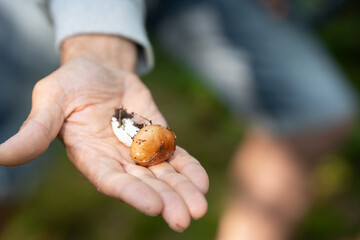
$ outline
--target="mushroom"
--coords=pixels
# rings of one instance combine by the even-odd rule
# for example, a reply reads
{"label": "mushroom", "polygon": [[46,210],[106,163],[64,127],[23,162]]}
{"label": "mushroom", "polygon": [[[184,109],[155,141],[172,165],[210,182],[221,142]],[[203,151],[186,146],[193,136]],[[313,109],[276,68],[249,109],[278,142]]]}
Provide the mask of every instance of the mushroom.
{"label": "mushroom", "polygon": [[144,166],[151,166],[162,162],[170,158],[174,154],[176,147],[176,137],[173,131],[168,128],[158,125],[153,125],[151,121],[141,116],[134,113],[129,113],[123,108],[115,109],[115,113],[111,120],[113,132],[118,139],[124,144],[130,148],[130,154],[132,159],[138,164]]}

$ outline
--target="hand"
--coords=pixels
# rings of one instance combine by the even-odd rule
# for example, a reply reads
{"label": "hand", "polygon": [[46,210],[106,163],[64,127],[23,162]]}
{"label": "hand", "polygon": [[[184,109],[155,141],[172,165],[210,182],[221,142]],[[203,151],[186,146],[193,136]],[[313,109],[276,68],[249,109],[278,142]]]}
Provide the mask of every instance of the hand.
{"label": "hand", "polygon": [[174,156],[170,160],[148,168],[135,165],[129,154],[129,149],[117,140],[112,131],[110,121],[115,108],[122,106],[141,115],[153,120],[156,124],[166,125],[165,121],[155,104],[149,91],[137,76],[127,70],[122,70],[118,65],[107,62],[103,65],[86,57],[77,57],[65,61],[66,63],[51,75],[39,81],[36,85],[33,92],[33,106],[29,116],[17,134],[4,143],[0,145],[0,165],[11,166],[22,164],[31,160],[42,154],[57,135],[63,142],[70,160],[95,186],[101,193],[124,202],[149,215],[161,215],[173,230],[182,231],[189,226],[191,218],[200,218],[207,212],[207,203],[204,195],[208,189],[208,177],[201,165],[183,149],[178,146]]}

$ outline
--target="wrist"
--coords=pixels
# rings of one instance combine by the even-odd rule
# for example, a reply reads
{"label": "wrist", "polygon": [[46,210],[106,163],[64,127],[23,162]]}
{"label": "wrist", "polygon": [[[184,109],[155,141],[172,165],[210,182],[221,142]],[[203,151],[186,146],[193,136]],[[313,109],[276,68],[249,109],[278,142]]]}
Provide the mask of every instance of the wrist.
{"label": "wrist", "polygon": [[135,43],[122,37],[113,35],[91,34],[84,34],[82,35],[77,35],[69,37],[63,41],[61,48],[61,63],[62,65],[74,58],[81,57],[87,58],[100,64],[123,69],[129,71],[134,72],[136,67],[137,55],[137,49]]}

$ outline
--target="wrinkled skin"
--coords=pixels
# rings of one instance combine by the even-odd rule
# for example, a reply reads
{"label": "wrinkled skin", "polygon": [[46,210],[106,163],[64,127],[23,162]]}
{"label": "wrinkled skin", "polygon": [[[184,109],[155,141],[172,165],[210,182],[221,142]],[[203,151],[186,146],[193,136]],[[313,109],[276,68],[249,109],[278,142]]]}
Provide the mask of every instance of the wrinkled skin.
{"label": "wrinkled skin", "polygon": [[129,149],[118,141],[112,132],[110,120],[115,108],[120,106],[153,120],[154,124],[166,125],[165,121],[155,104],[149,91],[137,76],[132,73],[101,65],[85,58],[77,58],[68,62],[52,74],[36,83],[33,93],[33,106],[29,116],[17,134],[4,143],[0,145],[0,165],[11,166],[19,165],[32,160],[43,153],[51,142],[57,136],[63,141],[69,158],[78,170],[82,172],[100,192],[110,197],[123,201],[148,215],[161,215],[173,230],[182,231],[189,226],[191,218],[197,219],[202,217],[207,211],[207,203],[204,195],[208,189],[208,177],[202,166],[182,148],[178,147],[174,156],[171,160],[162,163],[148,168],[135,165],[129,154]]}

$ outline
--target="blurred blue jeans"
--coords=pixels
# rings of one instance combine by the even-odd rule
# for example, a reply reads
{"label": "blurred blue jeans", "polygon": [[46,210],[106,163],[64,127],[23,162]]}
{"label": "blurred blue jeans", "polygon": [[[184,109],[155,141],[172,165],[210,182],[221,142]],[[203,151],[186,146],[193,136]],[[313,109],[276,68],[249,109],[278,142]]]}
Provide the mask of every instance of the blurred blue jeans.
{"label": "blurred blue jeans", "polygon": [[[0,1],[0,144],[16,133],[29,114],[31,106],[31,95],[33,86],[36,82],[50,73],[57,67],[57,59],[52,41],[50,25],[45,19],[39,8],[33,2],[23,1],[20,5],[18,1]],[[17,167],[0,167],[0,202],[18,200],[32,190],[38,180],[39,173],[45,167],[47,160],[47,154],[33,162]]]}
{"label": "blurred blue jeans", "polygon": [[219,0],[178,1],[166,0],[165,7],[160,0],[159,6],[162,12],[169,13],[158,16],[158,10],[154,7],[153,25],[158,26],[158,36],[172,54],[182,60],[202,76],[204,80],[232,111],[248,120],[249,124],[268,128],[277,134],[290,135],[326,129],[353,118],[355,114],[355,106],[356,100],[344,74],[340,70],[311,30],[307,20],[302,17],[294,6],[290,10],[290,15],[283,19],[276,17],[255,0]]}

